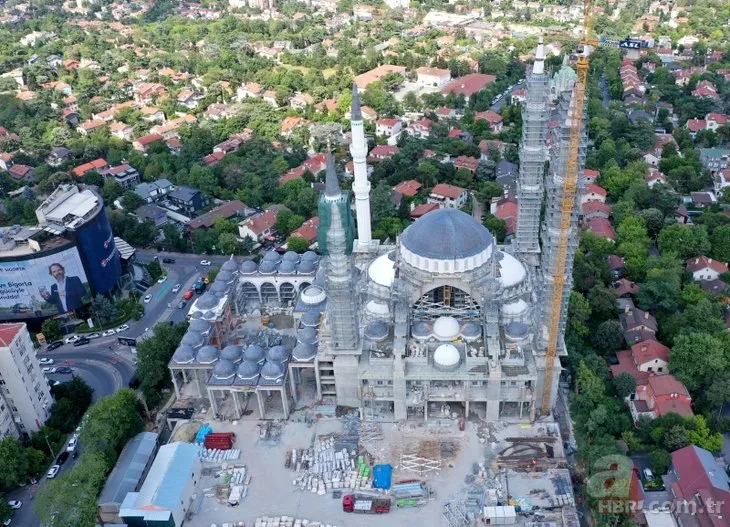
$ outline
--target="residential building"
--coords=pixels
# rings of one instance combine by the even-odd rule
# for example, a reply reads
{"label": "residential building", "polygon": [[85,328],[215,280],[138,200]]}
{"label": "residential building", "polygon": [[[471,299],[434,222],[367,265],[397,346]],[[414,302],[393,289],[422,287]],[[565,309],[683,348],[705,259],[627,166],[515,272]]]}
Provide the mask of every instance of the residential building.
{"label": "residential building", "polygon": [[633,376],[638,383],[644,383],[650,375],[664,375],[669,373],[668,365],[670,349],[664,345],[655,340],[646,340],[637,343],[631,346],[631,350],[618,351],[616,355],[619,364],[611,365],[611,373],[614,379],[622,373],[627,373]]}
{"label": "residential building", "polygon": [[410,180],[404,181],[393,187],[391,196],[391,200],[394,206],[395,207],[399,206],[401,201],[404,196],[410,198],[414,198],[422,187],[422,185],[419,181],[415,180]]}
{"label": "residential building", "polygon": [[239,223],[239,236],[243,239],[248,237],[260,243],[266,241],[273,241],[275,232],[276,218],[279,211],[288,209],[282,205],[275,205],[263,212],[252,216]]}
{"label": "residential building", "polygon": [[493,212],[494,216],[504,221],[506,227],[505,234],[506,240],[514,236],[516,231],[518,210],[517,202],[515,199],[505,198],[496,202]]}
{"label": "residential building", "polygon": [[261,97],[264,90],[258,83],[250,82],[243,85],[237,89],[237,99],[240,101],[246,98],[251,97]]}
{"label": "residential building", "polygon": [[369,71],[355,77],[355,83],[360,91],[364,91],[371,84],[380,80],[388,74],[393,73],[399,74],[405,77],[406,68],[403,66],[391,65],[385,64],[387,65],[381,65]]}
{"label": "residential building", "polygon": [[594,201],[599,201],[605,203],[606,198],[607,194],[606,190],[592,182],[584,187],[581,193],[580,204],[583,205],[589,202]]}
{"label": "residential building", "polygon": [[491,110],[487,110],[489,111],[478,112],[474,114],[474,121],[485,120],[488,124],[489,130],[495,133],[501,132],[503,128],[503,117],[499,114]]}
{"label": "residential building", "polygon": [[33,178],[33,168],[29,166],[22,164],[18,164],[17,163],[8,168],[9,175],[14,179],[20,181],[20,180],[31,181]]}
{"label": "residential building", "polygon": [[635,423],[641,417],[656,418],[672,412],[686,417],[694,415],[691,406],[692,399],[684,385],[671,374],[665,375],[653,375],[648,377],[645,384],[637,385],[636,392],[629,400],[629,407]]}
{"label": "residential building", "polygon": [[712,192],[690,192],[691,203],[697,208],[703,208],[711,206],[717,202],[717,196]]}
{"label": "residential building", "polygon": [[729,116],[724,114],[718,113],[709,113],[705,116],[705,120],[707,124],[707,129],[712,131],[716,131],[719,127],[727,125],[728,123]]}
{"label": "residential building", "polygon": [[385,159],[391,159],[394,155],[398,153],[399,149],[397,146],[385,145],[377,145],[368,153],[368,160],[379,161]]}
{"label": "residential building", "polygon": [[315,99],[310,95],[306,93],[298,93],[291,97],[290,102],[291,107],[296,109],[305,110],[307,106],[313,106],[315,103]]}
{"label": "residential building", "polygon": [[153,204],[148,204],[140,206],[140,207],[134,212],[139,222],[152,221],[157,228],[161,227],[167,223],[167,215],[165,210]]}
{"label": "residential building", "polygon": [[589,201],[583,204],[581,208],[581,214],[584,220],[588,221],[595,218],[601,218],[608,220],[611,214],[612,209],[610,205],[597,200],[595,201]]}
{"label": "residential building", "polygon": [[433,188],[427,200],[428,203],[434,203],[438,204],[442,207],[453,208],[461,208],[467,201],[469,194],[467,190],[460,187],[448,184],[440,183]]}
{"label": "residential building", "polygon": [[173,190],[175,189],[174,185],[168,180],[163,178],[150,183],[145,182],[141,183],[135,187],[134,192],[148,203],[152,203],[163,198]]}
{"label": "residential building", "polygon": [[128,164],[123,164],[115,167],[111,167],[98,170],[98,173],[105,179],[112,176],[123,189],[130,189],[137,186],[141,180],[140,175],[136,168],[132,167]]}
{"label": "residential building", "polygon": [[186,231],[192,231],[200,229],[209,229],[215,224],[215,220],[219,218],[228,219],[233,219],[238,220],[252,215],[255,211],[247,206],[239,200],[231,200],[216,207],[208,212],[190,220],[185,226]]}
{"label": "residential building", "polygon": [[279,185],[282,185],[287,182],[294,179],[302,178],[305,172],[309,171],[312,175],[317,175],[326,168],[326,154],[322,153],[323,154],[317,154],[306,160],[300,166],[291,169],[279,178]]}
{"label": "residential building", "polygon": [[709,281],[718,279],[722,273],[728,273],[728,267],[725,263],[714,260],[705,256],[700,256],[687,260],[685,263],[687,268],[692,274],[694,281]]}
{"label": "residential building", "polygon": [[450,70],[430,67],[420,67],[416,70],[417,76],[417,82],[420,88],[441,88],[447,84],[451,79],[451,74]]}
{"label": "residential building", "polygon": [[0,324],[0,438],[10,436],[22,439],[29,438],[31,433],[39,430],[49,416],[49,409],[53,402],[47,380],[41,368],[26,323],[21,323]]}
{"label": "residential building", "polygon": [[454,167],[457,169],[466,169],[474,175],[476,174],[477,168],[480,160],[477,158],[466,156],[458,156],[454,162]]}
{"label": "residential building", "polygon": [[50,153],[46,159],[46,163],[50,166],[57,167],[68,161],[72,158],[72,152],[68,149],[64,147],[57,147],[52,149]]}
{"label": "residential building", "polygon": [[101,130],[105,125],[106,127],[106,122],[102,120],[90,120],[82,123],[78,126],[77,131],[82,135],[87,135],[96,131]]}
{"label": "residential building", "polygon": [[403,130],[403,123],[401,120],[392,118],[381,118],[376,121],[376,135],[381,136],[389,137],[396,136]]}
{"label": "residential building", "polygon": [[585,226],[589,231],[598,236],[613,241],[616,239],[616,233],[614,228],[609,219],[599,217],[595,217],[585,222]]}
{"label": "residential building", "polygon": [[99,158],[95,160],[76,167],[72,171],[73,175],[78,178],[83,176],[93,171],[99,172],[102,169],[108,166],[108,164],[106,160],[102,158]]}
{"label": "residential building", "polygon": [[114,136],[121,140],[128,141],[132,139],[133,135],[133,128],[129,125],[125,123],[114,121],[109,126],[110,135]]}
{"label": "residential building", "polygon": [[704,169],[709,171],[713,176],[716,172],[730,168],[730,149],[724,148],[700,148],[700,160]]}
{"label": "residential building", "polygon": [[413,208],[409,214],[409,217],[414,220],[420,218],[430,212],[437,210],[441,207],[439,203],[425,203],[417,206]]}
{"label": "residential building", "polygon": [[424,119],[410,123],[406,128],[405,132],[418,138],[425,139],[429,137],[431,129],[434,123],[434,122],[428,119]]}
{"label": "residential building", "polygon": [[309,244],[309,248],[312,249],[316,248],[317,244],[317,235],[320,223],[319,216],[315,216],[305,221],[299,228],[298,228],[293,231],[290,236],[304,238]]}
{"label": "residential building", "polygon": [[465,76],[457,78],[448,83],[440,92],[445,95],[452,93],[464,96],[467,100],[472,96],[482,90],[488,85],[496,81],[496,77],[492,75],[476,73],[472,73]]}
{"label": "residential building", "polygon": [[167,197],[168,201],[180,210],[187,215],[192,215],[206,206],[206,199],[200,190],[184,185],[177,185],[175,189],[168,193]]}
{"label": "residential building", "polygon": [[135,150],[139,152],[146,153],[148,147],[152,144],[164,140],[161,134],[153,133],[139,138],[133,141],[132,145]]}

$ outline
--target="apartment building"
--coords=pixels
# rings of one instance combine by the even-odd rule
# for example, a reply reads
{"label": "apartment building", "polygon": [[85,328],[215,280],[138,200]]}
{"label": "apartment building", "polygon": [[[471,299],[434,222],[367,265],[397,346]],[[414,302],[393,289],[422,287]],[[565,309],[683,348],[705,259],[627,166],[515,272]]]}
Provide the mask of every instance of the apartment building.
{"label": "apartment building", "polygon": [[0,439],[10,435],[20,438],[40,429],[47,418],[52,401],[48,382],[42,371],[31,340],[29,332],[25,323],[0,324]]}

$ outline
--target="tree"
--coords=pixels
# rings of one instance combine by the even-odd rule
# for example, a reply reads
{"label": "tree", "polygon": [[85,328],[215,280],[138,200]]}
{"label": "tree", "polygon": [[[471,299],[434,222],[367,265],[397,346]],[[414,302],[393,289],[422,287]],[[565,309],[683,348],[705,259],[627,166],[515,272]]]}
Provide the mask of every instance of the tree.
{"label": "tree", "polygon": [[102,295],[98,295],[93,299],[91,308],[96,320],[103,326],[115,319],[117,315],[117,311],[116,307],[112,301]]}
{"label": "tree", "polygon": [[13,513],[13,510],[4,497],[0,493],[0,522],[6,522],[10,518]]}
{"label": "tree", "polygon": [[150,273],[150,277],[153,282],[156,282],[163,274],[163,270],[161,265],[158,260],[152,260],[147,266],[148,272]]}
{"label": "tree", "polygon": [[13,488],[25,482],[31,474],[27,455],[24,447],[18,440],[11,436],[0,440],[0,487],[5,488]]}
{"label": "tree", "polygon": [[664,225],[664,215],[658,208],[648,208],[639,212],[640,216],[644,219],[649,236],[656,237]]}
{"label": "tree", "polygon": [[146,203],[144,199],[134,192],[130,190],[125,191],[120,200],[120,204],[125,211],[132,213],[140,207]]}
{"label": "tree", "polygon": [[75,428],[90,405],[92,400],[93,390],[81,377],[74,376],[70,382],[64,383],[53,388],[53,394],[56,401],[50,408],[50,416],[46,424],[64,433],[69,433]]}
{"label": "tree", "polygon": [[687,446],[688,442],[688,434],[686,428],[679,425],[674,425],[665,432],[664,438],[664,444],[667,450],[674,451]]}
{"label": "tree", "polygon": [[593,339],[594,345],[606,355],[616,351],[620,349],[624,342],[623,332],[621,324],[615,320],[606,320],[599,325],[595,332]]}
{"label": "tree", "polygon": [[301,254],[309,249],[309,242],[304,238],[300,236],[289,236],[286,241],[287,249]]}
{"label": "tree", "polygon": [[507,229],[506,222],[500,218],[493,215],[487,211],[485,212],[483,224],[488,229],[494,234],[498,241],[503,242],[505,237]]}
{"label": "tree", "polygon": [[597,322],[606,321],[615,317],[616,307],[616,294],[614,289],[609,289],[601,283],[591,289],[588,294],[588,301],[591,307],[592,319]]}
{"label": "tree", "polygon": [[635,392],[636,386],[636,381],[634,377],[630,374],[626,372],[622,372],[614,379],[614,383],[616,390],[618,396],[623,399],[631,394]]}
{"label": "tree", "polygon": [[711,379],[707,384],[704,391],[705,398],[710,406],[715,410],[719,411],[722,407],[724,405],[730,402],[730,372],[726,371],[718,371],[711,375]]}
{"label": "tree", "polygon": [[590,331],[586,323],[591,315],[591,310],[590,305],[584,296],[579,291],[571,291],[568,313],[568,331],[581,338],[585,338],[589,335]]}
{"label": "tree", "polygon": [[710,238],[711,247],[710,256],[715,259],[724,262],[730,261],[730,225],[724,225],[715,229]]}
{"label": "tree", "polygon": [[654,474],[661,475],[666,474],[671,464],[671,454],[666,450],[657,448],[650,452],[649,457],[650,466]]}
{"label": "tree", "polygon": [[140,390],[150,406],[157,404],[160,400],[160,389],[169,386],[170,382],[169,372],[167,365],[184,334],[187,328],[187,324],[183,323],[173,326],[166,324],[158,324],[154,327],[153,336],[137,345],[138,355],[137,376],[140,381]]}
{"label": "tree", "polygon": [[53,319],[46,319],[41,326],[41,330],[47,342],[51,342],[59,339],[62,335],[59,322]]}
{"label": "tree", "polygon": [[659,234],[658,240],[660,249],[662,253],[667,252],[673,253],[684,260],[697,256],[709,254],[710,248],[710,244],[705,226],[695,226],[689,227],[685,225],[674,224],[663,228]]}
{"label": "tree", "polygon": [[691,391],[695,391],[701,388],[710,375],[717,371],[721,371],[728,366],[722,341],[708,333],[698,332],[680,335],[676,338],[670,353],[669,369]]}
{"label": "tree", "polygon": [[370,202],[371,200],[371,213],[372,223],[376,224],[383,218],[393,215],[394,210],[391,199],[391,187],[385,182],[380,182],[371,193]]}

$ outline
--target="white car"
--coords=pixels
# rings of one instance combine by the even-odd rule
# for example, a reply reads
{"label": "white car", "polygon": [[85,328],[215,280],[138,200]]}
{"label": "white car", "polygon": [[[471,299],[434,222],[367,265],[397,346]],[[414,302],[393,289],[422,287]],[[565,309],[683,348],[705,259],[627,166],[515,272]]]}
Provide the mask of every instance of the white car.
{"label": "white car", "polygon": [[80,340],[81,337],[78,335],[73,335],[66,338],[65,341],[66,344],[71,344],[79,340]]}
{"label": "white car", "polygon": [[143,301],[145,304],[150,302],[152,298],[152,296],[151,294],[147,294],[143,299]]}
{"label": "white car", "polygon": [[39,359],[39,364],[44,365],[52,365],[55,363],[54,359],[46,357],[44,357]]}
{"label": "white car", "polygon": [[78,436],[74,435],[69,442],[66,449],[67,452],[74,452],[77,446],[78,440]]}
{"label": "white car", "polygon": [[115,331],[116,333],[120,333],[129,329],[129,325],[125,324],[121,325],[123,326],[118,327]]}
{"label": "white car", "polygon": [[208,260],[202,260],[200,263],[201,266],[211,266],[211,262]]}
{"label": "white car", "polygon": [[102,334],[103,337],[106,337],[115,335],[117,331],[114,329],[111,329],[104,331]]}
{"label": "white car", "polygon": [[53,374],[57,372],[57,368],[53,367],[44,367],[42,370],[44,374]]}
{"label": "white car", "polygon": [[52,466],[49,470],[46,475],[47,479],[51,479],[55,478],[58,473],[60,469],[60,465],[57,464]]}
{"label": "white car", "polygon": [[137,348],[135,347],[131,347],[130,350],[131,353],[133,354],[137,354]]}
{"label": "white car", "polygon": [[86,335],[87,338],[92,339],[100,338],[101,336],[101,334],[99,333],[93,333]]}
{"label": "white car", "polygon": [[22,505],[22,501],[18,500],[8,500],[7,502],[10,507],[15,510],[21,509]]}
{"label": "white car", "polygon": [[157,283],[161,284],[165,282],[167,279],[168,278],[167,275],[163,275],[158,279]]}
{"label": "white car", "polygon": [[172,293],[175,294],[179,292],[181,288],[181,284],[176,284],[172,289]]}

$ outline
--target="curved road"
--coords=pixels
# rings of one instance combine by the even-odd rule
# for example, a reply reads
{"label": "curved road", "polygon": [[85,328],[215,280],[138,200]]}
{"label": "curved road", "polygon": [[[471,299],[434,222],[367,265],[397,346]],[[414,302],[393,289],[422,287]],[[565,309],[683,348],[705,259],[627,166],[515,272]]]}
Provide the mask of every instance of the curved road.
{"label": "curved road", "polygon": [[[52,358],[55,362],[54,367],[67,366],[73,369],[73,375],[78,375],[94,390],[93,399],[95,401],[102,397],[111,395],[121,388],[127,386],[134,373],[135,366],[131,361],[131,357],[126,357],[119,347],[110,353],[107,347],[86,348],[77,350],[73,348],[66,350],[70,345],[48,353],[42,353],[38,355]],[[72,375],[63,375],[53,374],[48,376],[51,380],[68,380]]]}

